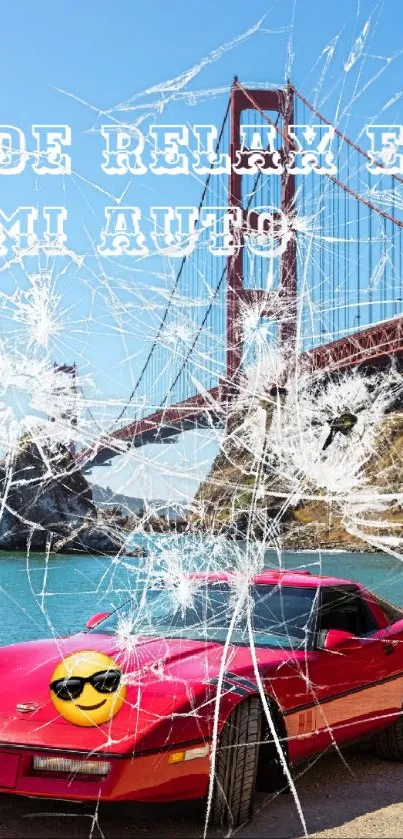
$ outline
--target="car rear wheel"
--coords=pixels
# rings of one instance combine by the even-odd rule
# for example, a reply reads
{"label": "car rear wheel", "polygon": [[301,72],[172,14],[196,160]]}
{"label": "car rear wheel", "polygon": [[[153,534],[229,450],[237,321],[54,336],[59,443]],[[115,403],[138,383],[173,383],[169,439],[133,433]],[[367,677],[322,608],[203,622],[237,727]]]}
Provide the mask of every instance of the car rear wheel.
{"label": "car rear wheel", "polygon": [[381,759],[398,762],[403,760],[403,713],[401,713],[397,720],[392,725],[376,734],[374,740],[374,744],[376,753]]}
{"label": "car rear wheel", "polygon": [[251,817],[258,764],[262,719],[262,707],[258,697],[253,696],[238,705],[231,714],[223,728],[217,750],[211,815],[213,824],[236,828]]}

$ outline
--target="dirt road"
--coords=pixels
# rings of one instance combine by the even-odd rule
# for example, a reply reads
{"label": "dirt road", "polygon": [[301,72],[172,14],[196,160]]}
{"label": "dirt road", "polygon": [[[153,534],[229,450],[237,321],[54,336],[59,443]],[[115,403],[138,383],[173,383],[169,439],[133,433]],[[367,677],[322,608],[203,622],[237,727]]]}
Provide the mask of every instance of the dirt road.
{"label": "dirt road", "polygon": [[[345,765],[336,754],[325,755],[315,765],[302,773],[296,780],[296,784],[309,836],[360,839],[384,838],[403,839],[403,764],[388,764],[377,759],[364,747],[344,751]],[[167,806],[111,805],[100,807],[94,820],[94,808],[63,802],[48,802],[4,796],[0,800],[0,839],[90,839],[154,839],[197,839],[203,835],[202,812],[193,804]],[[257,810],[251,823],[236,832],[239,839],[271,837],[275,839],[292,839],[303,836],[303,830],[291,794],[283,794],[275,797],[259,795],[257,799]],[[222,832],[211,831],[208,836],[215,837],[222,836]]]}

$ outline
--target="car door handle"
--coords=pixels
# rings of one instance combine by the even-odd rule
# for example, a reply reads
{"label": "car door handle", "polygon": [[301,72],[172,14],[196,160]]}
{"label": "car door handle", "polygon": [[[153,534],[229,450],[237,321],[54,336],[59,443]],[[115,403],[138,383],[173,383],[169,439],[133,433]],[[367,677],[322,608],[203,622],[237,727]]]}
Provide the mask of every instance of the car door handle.
{"label": "car door handle", "polygon": [[383,646],[384,654],[386,655],[390,655],[394,653],[394,644],[392,643],[385,643]]}

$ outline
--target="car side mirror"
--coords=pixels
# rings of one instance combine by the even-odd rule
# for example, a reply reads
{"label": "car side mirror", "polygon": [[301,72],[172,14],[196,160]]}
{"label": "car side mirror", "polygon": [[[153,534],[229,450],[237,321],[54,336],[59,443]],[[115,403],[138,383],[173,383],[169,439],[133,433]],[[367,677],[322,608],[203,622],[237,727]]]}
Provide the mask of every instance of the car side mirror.
{"label": "car side mirror", "polygon": [[321,649],[329,651],[340,651],[340,652],[353,650],[357,650],[361,648],[361,642],[359,638],[352,634],[352,633],[336,629],[331,629],[326,632],[321,633],[321,636],[319,644]]}
{"label": "car side mirror", "polygon": [[108,617],[109,617],[110,613],[108,612],[99,612],[90,617],[87,621],[86,624],[87,629],[90,630],[94,628],[102,621]]}

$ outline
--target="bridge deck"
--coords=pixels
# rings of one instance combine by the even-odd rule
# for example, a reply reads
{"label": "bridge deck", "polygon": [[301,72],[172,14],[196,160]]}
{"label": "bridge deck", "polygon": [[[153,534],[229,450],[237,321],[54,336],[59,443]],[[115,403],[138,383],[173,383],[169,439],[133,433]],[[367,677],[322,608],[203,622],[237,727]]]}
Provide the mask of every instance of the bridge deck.
{"label": "bridge deck", "polygon": [[142,419],[128,424],[98,440],[94,446],[79,453],[76,459],[76,464],[83,469],[102,464],[115,456],[126,452],[129,448],[142,446],[148,444],[169,443],[179,434],[188,430],[222,424],[224,420],[223,413],[219,405],[219,389],[217,386],[204,394],[198,394],[174,406],[161,409]]}
{"label": "bridge deck", "polygon": [[397,356],[403,353],[403,317],[399,315],[389,320],[384,321],[353,334],[301,354],[300,359],[302,364],[312,372],[322,370],[335,371],[353,367],[363,364],[375,362],[393,356]]}

